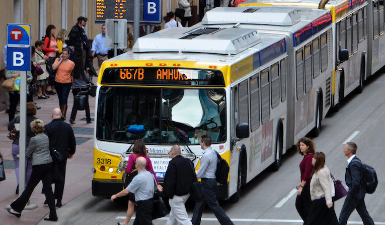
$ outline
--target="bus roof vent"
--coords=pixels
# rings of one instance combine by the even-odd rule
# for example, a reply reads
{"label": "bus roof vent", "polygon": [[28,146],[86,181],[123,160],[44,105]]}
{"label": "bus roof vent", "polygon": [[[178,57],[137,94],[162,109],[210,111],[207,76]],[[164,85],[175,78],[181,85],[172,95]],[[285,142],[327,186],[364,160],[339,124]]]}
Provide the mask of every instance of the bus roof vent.
{"label": "bus roof vent", "polygon": [[216,28],[204,27],[206,28],[201,28],[193,31],[191,32],[187,35],[181,38],[182,39],[192,39],[197,37],[201,35],[211,34],[212,33],[220,30],[222,28]]}
{"label": "bus roof vent", "polygon": [[247,9],[242,12],[244,13],[252,13],[256,12],[259,8],[247,8]]}
{"label": "bus roof vent", "polygon": [[199,53],[229,54],[234,55],[246,50],[251,47],[261,42],[261,38],[255,29],[237,28],[222,28],[198,27],[198,28],[191,30],[191,28],[168,28],[145,36],[138,39],[133,48],[134,52],[181,52],[186,53],[190,52]]}
{"label": "bus roof vent", "polygon": [[201,23],[205,25],[234,24],[238,23],[243,24],[269,25],[284,26],[291,26],[298,23],[300,20],[300,14],[298,9],[294,7],[283,7],[277,6],[271,7],[265,6],[267,7],[250,7],[245,10],[244,7],[218,7],[211,10],[206,13]]}

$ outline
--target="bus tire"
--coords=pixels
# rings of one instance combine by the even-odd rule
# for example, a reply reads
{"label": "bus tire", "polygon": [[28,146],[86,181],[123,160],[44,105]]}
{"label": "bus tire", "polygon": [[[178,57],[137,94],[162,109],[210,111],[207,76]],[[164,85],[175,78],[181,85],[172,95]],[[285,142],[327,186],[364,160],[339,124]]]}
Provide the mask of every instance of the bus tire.
{"label": "bus tire", "polygon": [[272,167],[273,171],[278,171],[280,167],[282,162],[283,146],[283,127],[281,119],[278,124],[278,126],[276,138],[275,158],[274,163],[273,161]]}
{"label": "bus tire", "polygon": [[321,129],[322,119],[322,98],[320,96],[323,94],[321,93],[318,95],[316,117],[315,126],[313,130],[313,135],[314,137],[318,137],[320,133]]}
{"label": "bus tire", "polygon": [[362,52],[361,59],[360,72],[359,85],[357,90],[358,94],[361,94],[364,88],[364,84],[365,68],[365,54],[363,53]]}

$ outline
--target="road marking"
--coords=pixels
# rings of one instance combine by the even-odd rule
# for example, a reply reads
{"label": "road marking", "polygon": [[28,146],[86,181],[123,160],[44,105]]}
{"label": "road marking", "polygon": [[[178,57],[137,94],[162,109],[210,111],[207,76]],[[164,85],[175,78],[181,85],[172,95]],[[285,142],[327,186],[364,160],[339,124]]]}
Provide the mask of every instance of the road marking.
{"label": "road marking", "polygon": [[297,191],[296,189],[293,189],[289,194],[278,203],[275,207],[275,208],[279,208],[283,206]]}
{"label": "road marking", "polygon": [[361,131],[355,131],[348,139],[347,138],[343,144],[344,144],[344,145],[348,142],[352,141],[360,132]]}
{"label": "road marking", "polygon": [[[303,224],[303,221],[301,220],[294,220],[274,219],[236,219],[232,218],[230,219],[234,222],[249,222],[268,223],[289,223],[293,224],[294,223]],[[217,218],[203,218],[200,220],[205,221],[218,221]],[[348,224],[353,224],[362,225],[363,223],[364,222],[354,221],[349,221]],[[120,221],[125,220],[126,217],[122,216],[120,216],[115,218],[117,219],[115,220]],[[163,217],[156,220],[160,220],[164,221],[168,220],[168,217]],[[385,222],[375,222],[376,225],[385,225]],[[135,219],[135,217],[132,217],[132,219]]]}

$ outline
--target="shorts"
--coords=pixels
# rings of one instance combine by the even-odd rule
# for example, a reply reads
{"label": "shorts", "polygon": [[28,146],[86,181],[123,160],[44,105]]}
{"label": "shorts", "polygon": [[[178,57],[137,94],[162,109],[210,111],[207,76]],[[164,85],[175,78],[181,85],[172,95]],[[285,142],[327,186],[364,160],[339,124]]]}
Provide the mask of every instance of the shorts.
{"label": "shorts", "polygon": [[46,79],[42,79],[44,80],[37,80],[36,83],[37,86],[44,86],[48,84],[48,80]]}

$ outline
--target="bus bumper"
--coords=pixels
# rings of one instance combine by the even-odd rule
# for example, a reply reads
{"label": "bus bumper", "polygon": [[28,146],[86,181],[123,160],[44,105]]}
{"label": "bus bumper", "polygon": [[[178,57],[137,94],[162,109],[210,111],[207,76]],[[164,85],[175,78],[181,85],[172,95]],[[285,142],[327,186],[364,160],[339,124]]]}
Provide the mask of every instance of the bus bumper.
{"label": "bus bumper", "polygon": [[124,183],[120,180],[113,180],[97,179],[93,179],[92,182],[92,195],[95,196],[109,197],[123,190],[123,187]]}

